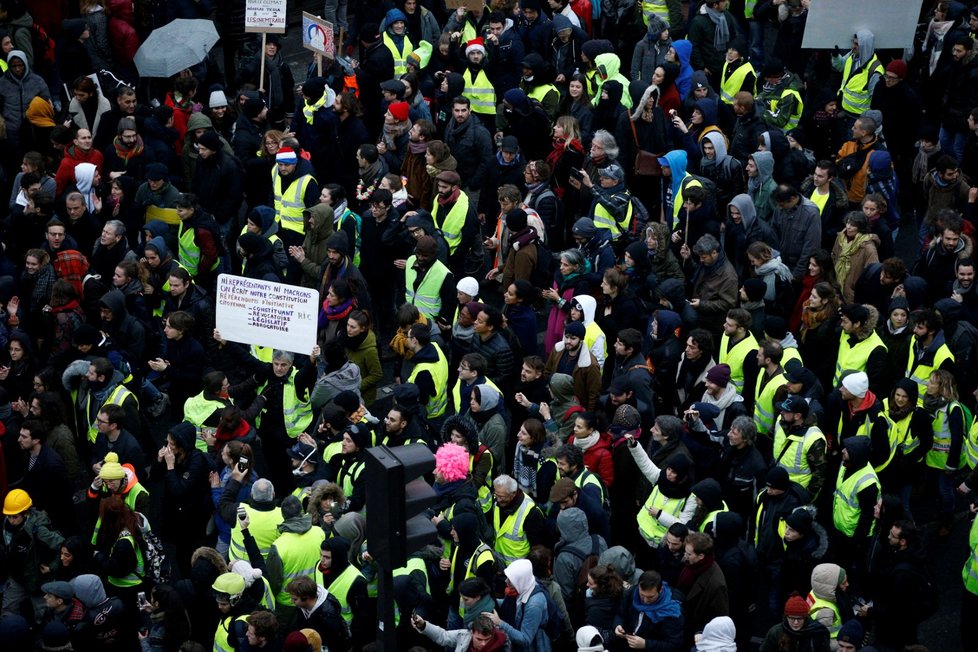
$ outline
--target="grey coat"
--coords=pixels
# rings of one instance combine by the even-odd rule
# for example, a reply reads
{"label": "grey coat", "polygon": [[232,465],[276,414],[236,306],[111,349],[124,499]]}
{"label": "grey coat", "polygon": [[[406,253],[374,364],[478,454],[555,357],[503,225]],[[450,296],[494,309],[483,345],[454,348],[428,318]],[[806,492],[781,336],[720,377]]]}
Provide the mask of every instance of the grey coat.
{"label": "grey coat", "polygon": [[0,112],[6,122],[7,140],[15,144],[19,141],[19,135],[24,116],[32,100],[38,96],[50,101],[51,97],[47,84],[40,76],[31,72],[28,59],[24,52],[19,50],[12,50],[8,56],[8,62],[15,57],[23,61],[26,68],[23,78],[17,79],[9,69],[0,78]]}
{"label": "grey coat", "polygon": [[793,277],[797,282],[807,274],[808,259],[821,245],[821,219],[818,207],[807,198],[799,195],[800,202],[792,209],[775,208],[772,225],[778,238],[778,247],[782,261],[792,272]]}
{"label": "grey coat", "polygon": [[656,67],[666,64],[666,55],[672,44],[671,38],[664,42],[660,40],[661,33],[669,27],[658,15],[652,14],[649,18],[647,35],[638,41],[635,46],[631,64],[631,80],[650,83]]}
{"label": "grey coat", "polygon": [[[577,581],[581,567],[585,560],[592,552],[593,547],[592,536],[588,533],[588,519],[581,509],[573,507],[559,511],[556,521],[561,540],[556,545],[553,566],[553,576],[560,588],[565,603],[573,603],[578,588]],[[597,555],[607,550],[607,544],[601,536],[595,535],[597,539]]]}

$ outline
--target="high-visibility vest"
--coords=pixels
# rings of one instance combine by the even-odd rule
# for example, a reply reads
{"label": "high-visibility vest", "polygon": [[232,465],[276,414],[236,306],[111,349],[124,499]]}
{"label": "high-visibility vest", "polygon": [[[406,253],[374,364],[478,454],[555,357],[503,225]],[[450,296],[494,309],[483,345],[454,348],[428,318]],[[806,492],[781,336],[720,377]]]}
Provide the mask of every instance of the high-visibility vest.
{"label": "high-visibility vest", "polygon": [[[461,404],[461,386],[463,382],[460,378],[453,387],[452,392],[452,401],[454,408],[455,414],[462,414],[465,410]],[[487,376],[484,380],[485,385],[493,388],[502,395],[503,393],[497,385],[490,379]]]}
{"label": "high-visibility vest", "polygon": [[432,219],[436,227],[440,229],[446,241],[450,254],[454,254],[462,240],[462,233],[468,213],[469,203],[469,198],[464,192],[460,192],[458,198],[448,213],[443,218],[444,210],[436,199],[433,204],[431,211]]}
{"label": "high-visibility vest", "polygon": [[344,221],[348,218],[353,219],[355,223],[355,243],[352,243],[354,248],[353,264],[358,267],[360,263],[360,252],[362,244],[362,218],[359,214],[355,213],[347,207],[334,221],[334,231],[337,232],[341,231]]}
{"label": "high-visibility vest", "polygon": [[708,513],[697,526],[696,531],[701,532],[705,532],[707,526],[712,523],[718,514],[730,511],[725,501],[722,501],[722,508],[714,510]]}
{"label": "high-visibility vest", "polygon": [[978,418],[972,424],[967,435],[967,439],[963,447],[965,451],[966,459],[969,468],[974,469],[978,464]]}
{"label": "high-visibility vest", "polygon": [[422,362],[415,365],[408,379],[408,383],[413,383],[415,378],[423,371],[427,371],[431,374],[436,390],[436,395],[430,398],[426,406],[426,416],[430,419],[442,416],[447,408],[447,399],[448,367],[446,358],[440,347],[433,343],[438,357],[437,361],[431,362]]}
{"label": "high-visibility vest", "polygon": [[[766,504],[762,502],[767,491],[766,487],[759,492],[755,501],[755,528],[754,545],[757,546],[758,544],[762,521],[765,513]],[[778,535],[784,545],[783,540],[787,525],[784,517],[778,518],[778,527],[777,529]]]}
{"label": "high-visibility vest", "polygon": [[535,503],[529,496],[524,494],[523,501],[518,509],[507,517],[505,521],[500,522],[501,515],[499,505],[493,506],[493,523],[495,535],[494,548],[508,564],[526,557],[531,549],[524,530],[525,521],[531,510],[535,507]]}
{"label": "high-visibility vest", "polygon": [[770,435],[774,427],[775,415],[774,397],[778,389],[787,383],[782,369],[765,383],[765,375],[763,371],[757,375],[755,387],[754,419],[758,434]]}
{"label": "high-visibility vest", "polygon": [[272,363],[274,352],[274,347],[259,346],[254,344],[250,345],[250,354],[262,363]]}
{"label": "high-visibility vest", "polygon": [[783,348],[783,352],[781,362],[781,366],[786,368],[789,362],[793,360],[797,360],[800,366],[804,366],[802,357],[797,347],[789,347]]}
{"label": "high-visibility vest", "polygon": [[222,618],[219,622],[215,631],[213,652],[235,652],[235,648],[231,644],[229,640],[229,634],[234,621],[238,621],[247,622],[249,615],[245,614],[237,617],[229,616]]}
{"label": "high-visibility vest", "polygon": [[304,201],[306,190],[310,182],[315,181],[314,176],[307,174],[294,180],[285,193],[283,193],[280,174],[277,165],[272,167],[273,195],[273,205],[277,219],[281,227],[304,235],[303,213],[306,209]]}
{"label": "high-visibility vest", "polygon": [[608,498],[606,494],[606,490],[602,481],[596,474],[585,468],[584,467],[573,480],[575,485],[578,489],[582,489],[587,486],[595,486],[598,490],[598,494],[602,504],[608,504]]}
{"label": "high-visibility vest", "polygon": [[[416,557],[412,557],[407,560],[406,566],[392,570],[392,575],[394,578],[409,575],[416,571],[420,571],[424,574],[425,580],[425,592],[430,595],[430,587],[427,567],[423,559]],[[395,600],[395,625],[400,624],[400,608]]]}
{"label": "high-visibility vest", "polygon": [[846,56],[842,78],[842,84],[840,90],[842,94],[842,109],[853,115],[859,116],[871,107],[871,96],[869,90],[870,76],[874,74],[883,74],[884,70],[875,54],[871,60],[857,72],[853,73],[853,55]]}
{"label": "high-visibility vest", "polygon": [[[282,415],[287,435],[294,439],[301,435],[312,422],[313,410],[309,398],[309,393],[307,389],[305,400],[301,398],[296,394],[295,379],[298,369],[293,368],[288,380],[283,384],[282,405]],[[256,417],[255,425],[260,427],[263,412]],[[267,384],[267,382],[257,389],[260,394]]]}
{"label": "high-visibility vest", "polygon": [[[136,504],[139,496],[149,493],[147,489],[137,481],[123,496],[124,503],[133,511],[137,511]],[[96,545],[101,525],[101,515],[99,515],[95,524],[91,539],[92,546]],[[126,466],[131,468],[131,465],[127,464]]]}
{"label": "high-visibility vest", "polygon": [[442,285],[450,270],[440,260],[435,260],[425,274],[420,285],[415,290],[417,271],[413,268],[417,257],[413,255],[407,259],[405,267],[405,282],[406,302],[413,305],[430,320],[434,320],[440,313],[442,306],[440,293]]}
{"label": "high-visibility vest", "polygon": [[361,460],[357,460],[348,466],[342,466],[338,472],[337,477],[337,482],[342,488],[347,497],[351,497],[355,486],[359,482],[361,474],[365,467],[365,461]]}
{"label": "high-visibility vest", "polygon": [[604,206],[600,201],[595,206],[593,220],[595,227],[602,229],[608,229],[612,240],[617,240],[622,233],[630,228],[634,210],[633,204],[629,201],[624,222],[619,222],[616,216],[612,215]]}
{"label": "high-visibility vest", "polygon": [[933,361],[929,366],[918,362],[915,353],[915,345],[913,342],[908,351],[908,361],[905,375],[916,383],[918,387],[918,407],[922,407],[927,385],[931,374],[940,367],[947,360],[955,361],[955,358],[946,342],[934,353]]}
{"label": "high-visibility vest", "polygon": [[349,592],[357,578],[363,578],[363,576],[356,567],[350,564],[330,585],[326,590],[336,598],[340,605],[340,614],[344,621],[348,624],[352,622],[353,616],[348,597]]}
{"label": "high-visibility vest", "polygon": [[777,465],[783,468],[788,472],[789,480],[798,484],[807,489],[812,477],[812,471],[808,463],[808,452],[817,441],[826,441],[825,436],[817,426],[810,426],[802,435],[785,435],[779,423],[778,428],[784,436],[784,442],[781,448],[774,448],[777,458]]}
{"label": "high-visibility vest", "polygon": [[849,342],[850,335],[843,331],[840,336],[840,341],[835,376],[833,380],[833,385],[838,387],[842,372],[847,370],[860,371],[865,371],[869,356],[876,348],[881,346],[887,351],[886,345],[877,333],[873,331],[870,336],[858,342],[852,347]]}
{"label": "high-visibility vest", "polygon": [[283,568],[281,588],[276,596],[276,604],[287,605],[292,604],[291,597],[285,588],[294,579],[305,576],[313,579],[320,560],[320,545],[325,539],[325,533],[320,527],[313,527],[301,534],[289,532],[281,533],[273,545],[278,552]]}
{"label": "high-visibility vest", "polygon": [[972,522],[969,535],[969,556],[962,569],[962,579],[966,590],[972,594],[978,596],[978,518]]}
{"label": "high-visibility vest", "polygon": [[389,33],[385,30],[383,36],[383,40],[384,44],[391,53],[394,61],[394,75],[396,79],[407,73],[406,59],[413,51],[413,45],[406,33],[403,37],[402,50],[398,51],[397,45]]}
{"label": "high-visibility vest", "polygon": [[[185,222],[181,221],[179,225],[178,238],[178,262],[181,267],[185,268],[192,277],[196,277],[200,271],[199,267],[200,265],[201,251],[195,239],[196,231],[195,227],[187,227]],[[216,270],[221,263],[219,255],[212,265],[210,271]]]}
{"label": "high-visibility vest", "polygon": [[[668,6],[666,0],[641,0],[641,6],[643,22],[647,28],[650,16],[654,14],[660,17],[668,24],[669,14]],[[657,39],[659,35],[655,35]]]}
{"label": "high-visibility vest", "polygon": [[690,187],[702,187],[702,183],[697,179],[687,173],[680,182],[678,197],[673,197],[672,223],[669,229],[676,229],[679,225],[678,220],[680,212],[684,206],[685,200],[685,190]]}
{"label": "high-visibility vest", "polygon": [[86,402],[86,416],[93,417],[89,424],[88,433],[88,439],[90,443],[94,443],[98,434],[97,419],[98,413],[102,411],[106,405],[117,405],[121,406],[130,396],[139,403],[137,397],[123,385],[119,384],[110,392],[106,399],[99,408],[93,415],[91,411],[91,403],[92,395],[89,391]]}
{"label": "high-visibility vest", "polygon": [[[249,531],[254,538],[263,558],[267,559],[272,545],[279,537],[278,525],[284,520],[280,508],[276,507],[267,511],[258,510],[242,501],[239,506],[244,509],[249,518]],[[240,526],[240,520],[236,519],[232,530],[228,554],[230,561],[243,560],[247,561],[249,557],[244,544],[244,536]]]}
{"label": "high-visibility vest", "polygon": [[746,61],[732,71],[728,78],[727,72],[729,64],[725,59],[722,72],[720,88],[722,101],[729,105],[733,105],[734,97],[741,89],[748,75],[754,74],[756,79],[756,72],[751,63]]}
{"label": "high-visibility vest", "polygon": [[[485,542],[480,542],[476,549],[466,562],[466,570],[462,581],[475,577],[478,568],[488,561],[495,561],[495,556],[493,550]],[[457,560],[458,549],[457,547],[452,551],[451,562],[451,572],[448,585],[447,592],[450,593],[454,590],[454,573]],[[461,614],[461,601],[459,611]]]}
{"label": "high-visibility vest", "polygon": [[788,131],[797,127],[800,122],[800,120],[804,106],[802,98],[799,92],[790,88],[784,88],[780,98],[770,100],[769,111],[776,112],[779,102],[787,96],[794,96],[796,100],[795,108],[783,130]]}
{"label": "high-visibility vest", "polygon": [[474,469],[476,457],[479,456],[480,462],[483,456],[487,456],[490,461],[490,469],[483,484],[477,490],[477,503],[481,508],[483,513],[488,513],[492,506],[492,490],[491,483],[492,471],[494,464],[494,457],[491,450],[484,445],[480,445],[480,452],[475,455],[470,455],[469,473],[471,475]]}
{"label": "high-visibility vest", "polygon": [[838,607],[835,603],[816,597],[813,593],[809,593],[807,600],[810,607],[809,615],[812,620],[816,620],[816,615],[818,611],[824,608],[830,609],[833,613],[833,624],[829,627],[830,639],[836,639],[841,629],[842,621]]}
{"label": "high-visibility vest", "polygon": [[[891,449],[891,457],[882,465],[884,469],[890,462],[897,452],[904,456],[908,455],[919,447],[920,442],[913,434],[910,427],[914,412],[910,411],[906,416],[899,421],[894,421],[889,415],[889,398],[883,400],[883,410],[886,415],[889,425],[889,431],[888,435]],[[878,468],[877,471],[882,470]]]}
{"label": "high-visibility vest", "polygon": [[133,549],[136,557],[136,567],[125,576],[120,578],[111,576],[107,576],[107,580],[111,585],[122,588],[127,588],[137,586],[142,583],[145,572],[145,566],[142,552],[134,537],[125,529],[119,537],[119,541],[124,540],[129,542]]}
{"label": "high-visibility vest", "polygon": [[928,467],[943,470],[949,466],[958,468],[967,463],[967,455],[966,446],[962,444],[961,458],[952,465],[948,458],[952,443],[952,437],[948,422],[948,416],[952,410],[956,409],[961,412],[964,420],[964,411],[962,405],[956,401],[952,401],[945,408],[939,409],[932,420],[933,444],[925,457],[925,462]]}
{"label": "high-visibility vest", "polygon": [[469,99],[473,112],[478,114],[491,115],[496,115],[496,104],[495,91],[484,70],[479,70],[473,79],[471,69],[467,68],[462,74],[464,82],[463,96]]}
{"label": "high-visibility vest", "polygon": [[[228,405],[218,400],[205,398],[203,392],[186,400],[184,404],[184,420],[194,425],[199,435],[204,423],[217,411],[222,411]],[[198,436],[195,441],[195,445],[198,450],[206,453],[208,449],[207,444],[202,438]]]}
{"label": "high-visibility vest", "polygon": [[640,534],[650,546],[655,547],[659,545],[668,531],[667,527],[649,513],[650,507],[668,514],[678,519],[690,496],[679,498],[670,498],[661,493],[657,483],[649,497],[639,511],[636,517]]}
{"label": "high-visibility vest", "polygon": [[753,335],[748,331],[746,337],[733,346],[729,347],[730,338],[725,333],[721,338],[721,342],[718,363],[730,366],[731,373],[730,381],[736,389],[738,394],[742,394],[744,387],[744,361],[749,354],[756,353],[759,345]]}
{"label": "high-visibility vest", "polygon": [[275,596],[269,582],[265,577],[260,577],[263,584],[263,594],[259,604],[263,607],[269,610],[274,611],[276,604]]}
{"label": "high-visibility vest", "polygon": [[[848,537],[853,537],[861,512],[858,499],[859,492],[871,485],[876,485],[878,491],[881,487],[880,482],[872,466],[868,462],[863,468],[844,479],[846,467],[840,465],[833,501],[833,522],[837,530]],[[875,530],[875,520],[869,529],[870,536]]]}
{"label": "high-visibility vest", "polygon": [[551,92],[558,92],[556,86],[552,84],[542,84],[532,88],[526,93],[528,97],[542,103],[545,97]]}

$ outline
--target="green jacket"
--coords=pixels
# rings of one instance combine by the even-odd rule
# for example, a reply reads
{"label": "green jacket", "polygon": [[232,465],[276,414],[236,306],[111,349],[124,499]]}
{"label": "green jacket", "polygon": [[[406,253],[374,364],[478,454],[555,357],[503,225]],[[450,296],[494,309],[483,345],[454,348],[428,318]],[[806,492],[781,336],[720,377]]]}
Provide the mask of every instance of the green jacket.
{"label": "green jacket", "polygon": [[[49,517],[42,511],[29,508],[24,524],[19,528],[13,529],[5,517],[2,526],[3,530],[0,536],[0,576],[10,577],[23,585],[28,592],[33,594],[39,592],[42,584],[53,579],[53,573],[60,563],[60,547],[66,539],[61,533],[53,529]],[[41,565],[49,566],[51,572],[43,577],[41,572]]]}
{"label": "green jacket", "polygon": [[377,387],[383,379],[383,370],[380,363],[376,336],[373,331],[368,331],[366,336],[356,349],[347,348],[347,354],[348,360],[353,363],[360,369],[361,379],[360,392],[365,405],[370,406],[376,399]]}

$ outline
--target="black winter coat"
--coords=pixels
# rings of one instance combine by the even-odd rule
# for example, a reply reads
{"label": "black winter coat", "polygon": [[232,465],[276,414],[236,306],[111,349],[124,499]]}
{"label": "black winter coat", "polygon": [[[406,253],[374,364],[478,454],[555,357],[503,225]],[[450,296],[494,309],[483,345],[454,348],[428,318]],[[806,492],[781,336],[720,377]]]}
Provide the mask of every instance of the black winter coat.
{"label": "black winter coat", "polygon": [[198,157],[192,184],[193,191],[197,196],[201,207],[212,214],[221,225],[236,218],[243,196],[242,178],[243,170],[236,159],[219,150],[208,158]]}

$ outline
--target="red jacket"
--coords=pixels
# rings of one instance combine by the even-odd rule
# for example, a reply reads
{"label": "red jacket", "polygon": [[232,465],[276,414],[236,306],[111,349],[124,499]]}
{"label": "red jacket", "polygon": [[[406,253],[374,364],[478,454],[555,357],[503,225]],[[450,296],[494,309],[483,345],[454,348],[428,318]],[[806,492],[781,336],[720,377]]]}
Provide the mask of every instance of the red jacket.
{"label": "red jacket", "polygon": [[132,61],[140,45],[140,41],[134,26],[133,4],[132,0],[109,0],[108,4],[109,14],[109,38],[113,55],[114,61]]}
{"label": "red jacket", "polygon": [[[614,469],[611,451],[612,438],[610,433],[601,433],[597,442],[583,452],[585,468],[600,477],[606,488],[610,488],[614,481]],[[567,444],[574,444],[574,437],[572,434],[568,439]]]}
{"label": "red jacket", "polygon": [[61,196],[67,188],[75,183],[74,169],[77,165],[83,163],[93,163],[97,168],[100,175],[102,173],[103,163],[103,154],[94,147],[87,152],[82,151],[73,145],[65,147],[64,156],[55,175],[57,195]]}

